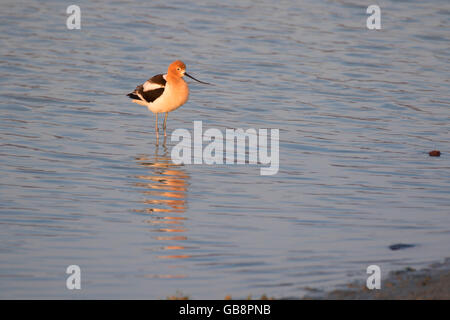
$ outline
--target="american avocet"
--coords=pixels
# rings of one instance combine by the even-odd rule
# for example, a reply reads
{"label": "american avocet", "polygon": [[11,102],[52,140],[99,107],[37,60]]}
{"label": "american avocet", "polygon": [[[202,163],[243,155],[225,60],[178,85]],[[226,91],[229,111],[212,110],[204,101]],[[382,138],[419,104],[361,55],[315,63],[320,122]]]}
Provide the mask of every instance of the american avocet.
{"label": "american avocet", "polygon": [[166,136],[166,124],[168,113],[177,109],[184,104],[188,100],[189,90],[187,83],[181,78],[185,75],[198,82],[205,84],[210,84],[199,80],[198,80],[186,73],[186,66],[182,61],[178,60],[170,64],[167,74],[159,74],[154,76],[141,85],[137,86],[135,90],[127,95],[129,97],[136,103],[147,107],[148,110],[156,114],[156,131],[157,137],[159,132],[158,125],[158,113],[165,113],[163,128],[164,130],[164,136]]}

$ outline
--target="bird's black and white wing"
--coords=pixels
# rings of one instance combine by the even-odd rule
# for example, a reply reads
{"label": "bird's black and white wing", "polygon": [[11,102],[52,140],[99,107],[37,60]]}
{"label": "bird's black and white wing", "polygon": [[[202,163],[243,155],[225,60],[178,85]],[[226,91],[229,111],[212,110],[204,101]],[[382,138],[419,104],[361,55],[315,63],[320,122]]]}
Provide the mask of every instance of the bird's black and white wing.
{"label": "bird's black and white wing", "polygon": [[129,98],[137,100],[142,100],[146,102],[153,102],[163,94],[165,88],[166,82],[166,74],[159,74],[154,76],[141,85],[137,86],[135,90],[127,95]]}

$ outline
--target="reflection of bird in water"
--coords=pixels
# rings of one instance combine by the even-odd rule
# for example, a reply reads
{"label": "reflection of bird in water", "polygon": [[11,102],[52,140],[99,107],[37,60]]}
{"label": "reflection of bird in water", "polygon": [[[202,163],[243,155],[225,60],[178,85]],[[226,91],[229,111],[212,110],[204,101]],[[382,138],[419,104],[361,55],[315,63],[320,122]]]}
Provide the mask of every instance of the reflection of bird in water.
{"label": "reflection of bird in water", "polygon": [[[187,206],[186,195],[189,176],[180,165],[173,164],[165,149],[165,155],[158,156],[157,147],[155,157],[143,156],[136,157],[137,163],[149,170],[144,174],[135,177],[142,180],[134,185],[144,188],[141,192],[146,198],[143,202],[150,206],[143,210],[136,211],[150,214],[150,218],[145,221],[156,227],[155,231],[163,233],[175,233],[178,235],[158,236],[155,239],[164,241],[185,240],[188,238],[182,235],[186,230],[183,225],[183,221],[187,218],[180,215],[186,211]],[[179,245],[169,245],[162,248],[165,250],[181,250],[186,248]],[[167,256],[160,256],[160,258],[184,258],[189,257],[186,255],[171,255]]]}

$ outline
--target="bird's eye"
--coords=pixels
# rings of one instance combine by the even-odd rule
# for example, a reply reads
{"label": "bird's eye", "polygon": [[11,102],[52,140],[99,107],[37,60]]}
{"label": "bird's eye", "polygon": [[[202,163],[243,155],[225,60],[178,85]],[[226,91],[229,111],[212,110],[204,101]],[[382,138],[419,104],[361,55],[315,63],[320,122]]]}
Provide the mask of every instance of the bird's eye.
{"label": "bird's eye", "polygon": [[182,70],[178,67],[177,70],[178,71]]}

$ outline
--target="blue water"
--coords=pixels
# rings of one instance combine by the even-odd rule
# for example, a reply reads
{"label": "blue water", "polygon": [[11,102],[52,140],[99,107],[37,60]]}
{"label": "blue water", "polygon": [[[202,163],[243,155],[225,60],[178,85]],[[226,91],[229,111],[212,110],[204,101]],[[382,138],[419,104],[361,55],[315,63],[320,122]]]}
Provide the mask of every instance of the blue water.
{"label": "blue water", "polygon": [[[450,5],[448,1],[380,1],[382,30],[366,29],[366,9],[373,1],[187,1],[76,1],[81,9],[81,30],[66,29],[67,3],[59,1],[3,0],[0,9],[0,298],[127,298],[162,299],[179,291],[195,299],[258,296],[301,297],[311,288],[329,290],[350,280],[366,280],[366,266],[378,263],[383,273],[408,266],[421,267],[450,255]],[[280,128],[280,171],[274,176],[261,176],[259,165],[174,165],[171,160],[171,132],[179,127],[193,131],[193,122],[202,120],[204,128]],[[189,103],[169,115],[167,141],[156,146],[153,115],[124,96],[154,74],[165,72],[171,61],[182,58],[190,74],[215,86],[205,86],[189,80],[191,91]],[[66,290],[66,267],[73,264],[81,267],[82,290]],[[399,242],[416,246],[392,252],[388,246]],[[428,157],[433,148],[443,152],[440,158]]]}

